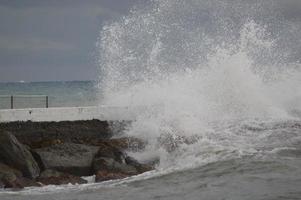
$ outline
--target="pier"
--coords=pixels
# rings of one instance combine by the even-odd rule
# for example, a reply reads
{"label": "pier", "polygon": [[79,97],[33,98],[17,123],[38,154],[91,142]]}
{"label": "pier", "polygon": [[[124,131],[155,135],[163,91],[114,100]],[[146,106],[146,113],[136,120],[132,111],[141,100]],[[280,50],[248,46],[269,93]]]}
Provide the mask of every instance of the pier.
{"label": "pier", "polygon": [[39,107],[48,108],[49,106],[49,96],[47,95],[0,95],[0,109],[9,109],[7,108],[13,109],[20,108],[35,107]]}
{"label": "pier", "polygon": [[4,109],[0,110],[0,122],[27,121],[34,121],[38,122],[45,121],[70,121],[85,120],[89,120],[96,119],[106,121],[111,121],[134,120],[136,111],[125,107],[101,106],[89,107],[69,107],[47,108],[36,108],[14,109]]}

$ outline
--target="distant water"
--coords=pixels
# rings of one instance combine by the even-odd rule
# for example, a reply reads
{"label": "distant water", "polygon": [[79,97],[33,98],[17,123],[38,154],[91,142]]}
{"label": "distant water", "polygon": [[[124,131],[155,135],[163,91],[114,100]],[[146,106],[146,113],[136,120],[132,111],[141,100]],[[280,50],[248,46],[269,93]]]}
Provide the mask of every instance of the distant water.
{"label": "distant water", "polygon": [[[92,81],[70,81],[68,82],[32,82],[0,83],[0,109],[5,109],[10,108],[10,98],[1,97],[1,95],[49,95],[49,107],[66,107],[89,106],[93,106],[97,105],[97,92],[96,83]],[[45,107],[45,97],[20,97],[16,96],[14,100],[14,108],[22,108],[29,107],[34,108],[41,107]]]}

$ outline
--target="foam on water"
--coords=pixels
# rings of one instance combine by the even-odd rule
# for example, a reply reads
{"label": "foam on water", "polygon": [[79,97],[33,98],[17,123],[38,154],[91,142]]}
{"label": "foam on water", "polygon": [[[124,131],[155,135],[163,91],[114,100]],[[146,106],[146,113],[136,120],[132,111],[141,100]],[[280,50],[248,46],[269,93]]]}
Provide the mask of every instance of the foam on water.
{"label": "foam on water", "polygon": [[[258,135],[240,128],[247,124],[254,125],[270,121],[278,121],[296,118],[300,112],[301,103],[301,73],[298,59],[293,56],[298,45],[293,41],[298,34],[296,26],[283,19],[283,13],[279,6],[279,1],[249,1],[189,0],[185,1],[171,0],[155,0],[146,8],[136,7],[129,16],[118,22],[105,26],[101,33],[101,38],[98,43],[100,50],[101,82],[103,86],[101,104],[106,104],[130,107],[144,106],[146,112],[137,113],[137,119],[125,134],[144,139],[149,143],[147,150],[150,156],[157,155],[160,159],[160,168],[195,167],[209,162],[251,154],[258,153],[256,146],[265,135]],[[182,142],[183,138],[195,140],[194,142]],[[171,153],[169,146],[177,146]],[[294,31],[288,31],[293,25]]]}

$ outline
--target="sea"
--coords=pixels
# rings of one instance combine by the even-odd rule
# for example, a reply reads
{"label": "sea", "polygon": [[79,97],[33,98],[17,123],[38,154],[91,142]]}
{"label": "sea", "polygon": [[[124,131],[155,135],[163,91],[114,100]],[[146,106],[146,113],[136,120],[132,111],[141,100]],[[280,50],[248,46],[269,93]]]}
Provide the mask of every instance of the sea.
{"label": "sea", "polygon": [[[147,145],[143,151],[132,151],[126,152],[141,162],[159,161],[154,170],[140,175],[118,180],[94,183],[93,177],[89,177],[90,183],[83,185],[48,186],[40,188],[27,188],[21,191],[1,190],[0,200],[82,200],[113,199],[134,200],[132,199],[196,200],[301,200],[301,67],[300,63],[301,47],[301,33],[300,18],[296,11],[301,10],[300,1],[261,0],[154,0],[147,3],[138,3],[127,16],[103,26],[97,43],[99,58],[99,78],[96,89],[89,83],[51,83],[45,88],[41,82],[39,93],[54,96],[52,102],[54,106],[77,105],[88,102],[92,104],[96,101],[98,105],[112,105],[134,110],[139,106],[136,117],[128,127],[116,137],[135,137],[145,141]],[[17,88],[27,86],[18,83]]]}
{"label": "sea", "polygon": [[41,108],[46,107],[46,96],[48,96],[48,107],[77,107],[94,106],[98,105],[97,86],[97,81],[63,81],[41,82],[23,82],[18,82],[0,83],[0,109],[11,109],[11,96],[13,96],[14,108]]}

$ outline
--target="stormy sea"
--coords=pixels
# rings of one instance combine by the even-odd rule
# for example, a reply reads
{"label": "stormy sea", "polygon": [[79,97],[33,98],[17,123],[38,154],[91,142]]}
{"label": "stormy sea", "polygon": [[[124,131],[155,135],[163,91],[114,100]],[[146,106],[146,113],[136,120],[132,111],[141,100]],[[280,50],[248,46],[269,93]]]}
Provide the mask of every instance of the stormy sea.
{"label": "stormy sea", "polygon": [[127,152],[140,161],[159,160],[155,170],[124,179],[97,183],[92,182],[83,185],[48,186],[40,188],[27,188],[20,191],[4,190],[0,192],[0,200],[33,200],[48,200],[143,199],[249,200],[266,200],[301,199],[301,68],[300,64],[301,48],[301,29],[300,18],[288,17],[284,1],[270,0],[152,0],[147,6],[138,4],[132,10],[130,14],[115,22],[106,24],[102,29],[97,43],[99,59],[99,88],[97,92],[99,105],[111,105],[139,109],[134,120],[121,135],[139,138],[147,142],[146,148],[142,151]]}

